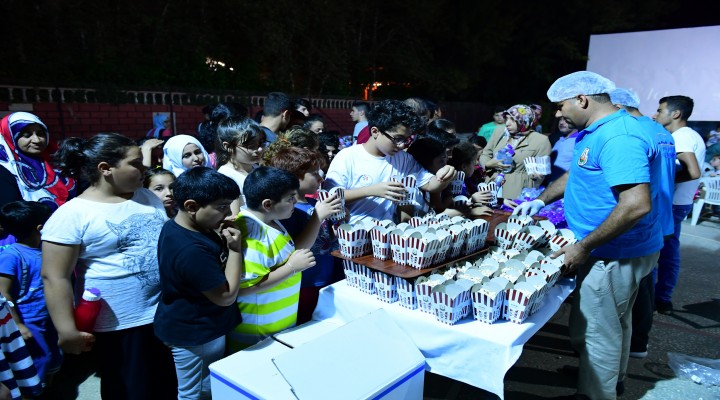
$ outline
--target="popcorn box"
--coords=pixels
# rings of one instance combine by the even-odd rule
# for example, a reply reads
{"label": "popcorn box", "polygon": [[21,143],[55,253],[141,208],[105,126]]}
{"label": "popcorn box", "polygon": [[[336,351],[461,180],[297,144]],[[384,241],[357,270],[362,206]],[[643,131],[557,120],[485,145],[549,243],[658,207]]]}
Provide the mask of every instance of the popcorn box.
{"label": "popcorn box", "polygon": [[461,195],[455,195],[453,198],[453,206],[456,207],[461,207],[466,206],[470,203],[470,199],[468,197]]}
{"label": "popcorn box", "polygon": [[438,241],[438,246],[436,250],[435,256],[433,257],[432,264],[439,264],[443,262],[447,257],[452,244],[452,235],[448,231],[442,230],[437,230],[435,234]]}
{"label": "popcorn box", "polygon": [[568,245],[576,242],[577,241],[573,238],[569,238],[562,236],[556,235],[551,238],[549,242],[550,249],[555,252]]}
{"label": "popcorn box", "polygon": [[382,301],[388,303],[393,303],[399,300],[395,276],[390,275],[379,271],[374,271],[373,275],[375,286],[375,290],[377,298]]}
{"label": "popcorn box", "polygon": [[464,279],[472,281],[475,284],[482,284],[489,281],[489,277],[481,272],[479,268],[472,267],[466,269],[463,271],[458,273],[458,279]]}
{"label": "popcorn box", "polygon": [[397,292],[399,300],[400,306],[410,309],[418,309],[418,298],[416,294],[414,281],[397,277],[396,278]]}
{"label": "popcorn box", "polygon": [[519,232],[522,228],[520,225],[512,223],[501,223],[496,226],[495,231],[495,239],[497,244],[501,249],[506,250],[511,248],[515,237]]}
{"label": "popcorn box", "polygon": [[345,202],[344,189],[340,187],[334,187],[328,191],[324,190],[318,190],[318,200],[323,202],[330,198],[340,198],[341,202],[341,210],[331,215],[329,218],[334,221],[338,221],[342,220],[346,217],[345,206]]}
{"label": "popcorn box", "polygon": [[499,188],[495,182],[490,182],[488,183],[480,183],[477,187],[478,191],[483,192],[488,192],[491,194],[491,198],[488,203],[489,207],[493,207],[497,206],[497,196]]}
{"label": "popcorn box", "polygon": [[419,277],[415,282],[415,288],[418,306],[419,309],[423,312],[433,314],[433,310],[432,289],[436,286],[441,284],[447,280],[441,275],[434,274],[429,277]]}
{"label": "popcorn box", "polygon": [[416,232],[411,234],[407,241],[408,265],[418,269],[426,268],[430,266],[439,245],[439,242],[436,236],[432,234],[423,234],[419,232]]}
{"label": "popcorn box", "polygon": [[497,276],[499,277],[491,278],[489,282],[491,282],[495,283],[499,285],[505,290],[511,289],[513,286],[513,284],[505,278],[501,277]]}
{"label": "popcorn box", "polygon": [[416,180],[415,176],[410,175],[403,178],[396,176],[391,178],[392,181],[402,183],[405,187],[405,195],[403,199],[396,204],[399,205],[409,205],[413,204],[415,200],[416,188]]}
{"label": "popcorn box", "polygon": [[512,248],[521,251],[528,251],[532,249],[535,245],[538,239],[544,235],[544,231],[540,228],[535,226],[527,226],[518,233],[514,239],[513,243]]}
{"label": "popcorn box", "polygon": [[346,278],[346,282],[349,286],[357,288],[358,286],[358,280],[356,263],[355,263],[350,260],[343,259],[343,265],[344,271]]}
{"label": "popcorn box", "polygon": [[369,294],[375,294],[375,283],[374,281],[373,270],[361,264],[356,264],[357,268],[356,271],[358,282],[358,289],[363,292]]}
{"label": "popcorn box", "polygon": [[544,277],[537,275],[526,278],[526,283],[532,285],[536,289],[537,293],[537,297],[530,311],[530,315],[532,315],[536,312],[540,305],[544,297],[549,291],[549,287]]}
{"label": "popcorn box", "polygon": [[351,258],[355,258],[366,254],[369,250],[368,232],[364,227],[358,226],[352,226],[349,224],[341,224],[337,229],[337,233],[341,254],[346,257]]}
{"label": "popcorn box", "polygon": [[403,265],[407,265],[408,261],[407,242],[407,237],[404,232],[400,229],[395,229],[389,233],[390,245],[392,258],[394,262]]}
{"label": "popcorn box", "polygon": [[540,264],[540,269],[544,272],[546,276],[547,286],[550,287],[554,286],[560,278],[562,273],[561,267],[560,267],[555,264],[549,263],[544,264]]}
{"label": "popcorn box", "polygon": [[372,247],[373,255],[376,258],[382,260],[387,260],[391,255],[391,245],[389,235],[389,230],[381,226],[376,226],[370,230],[370,235]]}
{"label": "popcorn box", "polygon": [[492,279],[499,272],[500,266],[497,260],[491,259],[485,259],[479,267],[479,271],[485,276],[489,278],[487,279]]}
{"label": "popcorn box", "polygon": [[467,253],[472,253],[478,251],[484,247],[489,225],[487,221],[481,219],[465,222],[462,226],[467,230],[467,237],[465,247]]}
{"label": "popcorn box", "polygon": [[465,173],[462,171],[457,171],[456,178],[452,181],[450,185],[451,187],[451,193],[454,195],[458,195],[462,193],[462,189],[464,182],[465,177]]}
{"label": "popcorn box", "polygon": [[538,223],[535,225],[543,230],[543,237],[539,238],[536,245],[539,247],[544,245],[548,243],[551,237],[555,236],[557,229],[551,221],[547,220],[544,220],[536,222]]}
{"label": "popcorn box", "polygon": [[420,226],[424,224],[423,218],[415,216],[417,217],[412,217],[408,222],[412,227],[416,227]]}
{"label": "popcorn box", "polygon": [[524,322],[530,315],[530,311],[537,295],[537,292],[533,286],[524,282],[515,284],[513,288],[506,290],[505,301],[503,307],[503,318],[510,321],[518,324]]}
{"label": "popcorn box", "polygon": [[473,308],[473,315],[476,320],[484,323],[491,324],[500,318],[505,295],[505,289],[498,284],[493,282],[486,282],[479,285],[474,285],[471,290],[471,297]]}
{"label": "popcorn box", "polygon": [[532,217],[525,215],[526,216],[514,215],[508,218],[507,221],[508,224],[512,223],[517,224],[523,227],[525,227],[533,224],[533,220]]}
{"label": "popcorn box", "polygon": [[470,290],[474,282],[461,279],[456,281],[448,281],[443,284],[437,286],[432,290],[433,308],[433,312],[437,320],[448,325],[453,325],[469,314],[471,307],[471,301]]}
{"label": "popcorn box", "polygon": [[466,239],[467,232],[460,226],[454,225],[449,228],[449,232],[451,236],[451,247],[448,258],[455,258],[460,256],[462,250]]}

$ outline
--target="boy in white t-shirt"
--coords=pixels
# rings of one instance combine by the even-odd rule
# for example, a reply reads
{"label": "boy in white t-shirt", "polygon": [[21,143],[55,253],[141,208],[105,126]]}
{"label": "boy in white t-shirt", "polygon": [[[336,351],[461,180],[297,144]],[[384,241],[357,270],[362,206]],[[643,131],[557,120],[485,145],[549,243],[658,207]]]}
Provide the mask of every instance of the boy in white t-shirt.
{"label": "boy in white t-shirt", "polygon": [[387,100],[375,104],[367,115],[371,138],[365,143],[344,149],[335,156],[329,168],[326,181],[326,188],[341,187],[345,190],[345,201],[351,215],[351,223],[367,218],[396,220],[396,203],[405,197],[405,188],[401,183],[392,181],[391,177],[399,180],[410,175],[415,176],[419,189],[430,192],[437,192],[445,188],[455,178],[455,169],[449,165],[442,168],[433,175],[419,165],[414,158],[404,151],[414,139],[414,133],[424,128],[420,119],[409,106],[395,100]]}
{"label": "boy in white t-shirt", "polygon": [[660,99],[657,111],[653,118],[657,122],[665,127],[673,136],[677,158],[677,166],[675,191],[673,199],[673,215],[675,226],[674,235],[665,240],[664,246],[661,251],[657,271],[657,282],[655,288],[655,301],[656,309],[659,313],[666,314],[672,313],[671,295],[678,279],[680,266],[680,251],[679,240],[681,223],[692,210],[694,197],[698,187],[701,174],[701,166],[704,160],[706,149],[705,144],[701,136],[687,125],[687,121],[692,112],[694,103],[691,98],[684,96],[669,96]]}

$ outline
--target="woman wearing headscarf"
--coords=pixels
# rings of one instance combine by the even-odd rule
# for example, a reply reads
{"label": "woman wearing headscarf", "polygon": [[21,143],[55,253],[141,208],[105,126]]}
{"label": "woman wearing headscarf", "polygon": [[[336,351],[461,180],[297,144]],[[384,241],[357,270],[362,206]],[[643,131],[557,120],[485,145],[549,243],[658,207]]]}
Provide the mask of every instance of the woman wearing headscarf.
{"label": "woman wearing headscarf", "polygon": [[[506,128],[504,132],[498,132],[493,135],[481,155],[480,162],[488,173],[487,181],[493,181],[499,173],[503,171],[505,181],[502,187],[502,198],[511,200],[519,197],[523,188],[538,188],[542,182],[542,176],[530,176],[525,168],[524,160],[529,157],[549,156],[552,148],[547,137],[533,130],[538,121],[541,110],[539,106],[518,104],[510,108],[503,113],[506,123]],[[497,159],[497,155],[500,150],[508,147],[509,144],[515,153],[512,157],[513,165],[509,172],[502,170],[508,166],[503,165],[501,161]]]}
{"label": "woman wearing headscarf", "polygon": [[212,167],[209,155],[198,140],[194,137],[187,135],[176,135],[167,140],[163,149],[163,168],[172,172],[177,177],[183,172],[197,166],[201,166]]}
{"label": "woman wearing headscarf", "polygon": [[158,114],[153,117],[153,128],[149,130],[146,134],[146,138],[165,139],[174,135],[171,129],[171,120],[169,116],[164,114]]}
{"label": "woman wearing headscarf", "polygon": [[[16,188],[23,200],[41,202],[47,204],[54,210],[66,202],[75,195],[75,180],[61,176],[60,171],[54,168],[51,163],[48,128],[36,115],[25,112],[17,112],[4,117],[0,122],[0,130],[2,134],[2,139],[0,149],[0,165],[15,178]],[[9,193],[15,191],[15,187],[2,188]],[[4,176],[8,178],[8,174],[2,171]]]}

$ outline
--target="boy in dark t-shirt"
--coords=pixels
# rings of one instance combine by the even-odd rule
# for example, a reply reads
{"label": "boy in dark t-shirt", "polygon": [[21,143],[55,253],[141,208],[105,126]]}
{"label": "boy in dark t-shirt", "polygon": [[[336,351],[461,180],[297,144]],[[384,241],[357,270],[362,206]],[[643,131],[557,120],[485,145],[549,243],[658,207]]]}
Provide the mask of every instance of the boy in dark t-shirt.
{"label": "boy in dark t-shirt", "polygon": [[200,167],[183,172],[173,184],[173,196],[179,208],[177,216],[163,226],[158,243],[158,259],[162,294],[154,320],[155,334],[172,349],[178,380],[178,398],[210,398],[209,364],[222,358],[225,353],[225,335],[241,322],[240,312],[235,304],[243,272],[243,263],[240,232],[233,228],[222,228],[222,239],[215,231],[220,228],[230,213],[230,203],[240,195],[239,188],[233,180],[210,168]]}

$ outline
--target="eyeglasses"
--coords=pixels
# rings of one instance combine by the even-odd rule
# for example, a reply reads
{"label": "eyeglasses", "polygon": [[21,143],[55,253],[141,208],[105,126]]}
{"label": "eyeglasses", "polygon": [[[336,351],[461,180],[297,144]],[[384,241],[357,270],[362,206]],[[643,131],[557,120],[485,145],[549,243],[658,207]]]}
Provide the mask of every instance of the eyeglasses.
{"label": "eyeglasses", "polygon": [[392,136],[385,132],[381,131],[379,132],[382,134],[390,140],[397,146],[402,146],[404,145],[406,147],[410,145],[414,140],[414,136],[410,136],[406,137],[400,136],[396,137]]}

